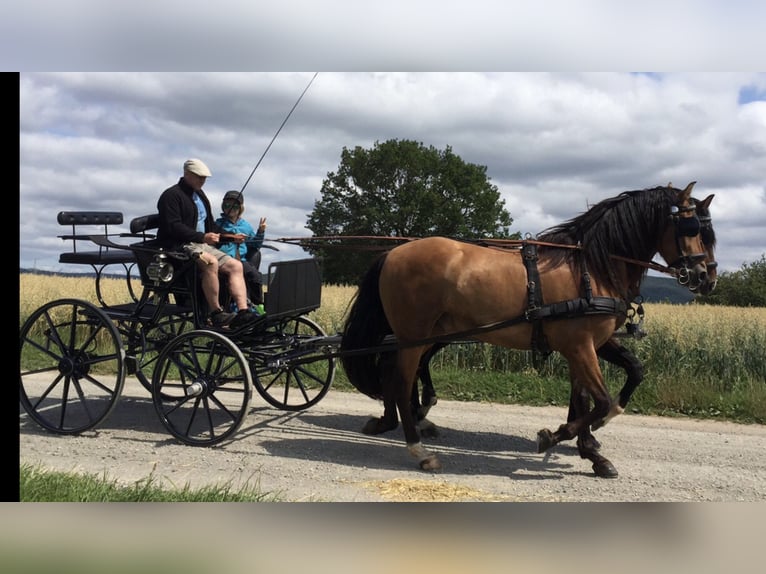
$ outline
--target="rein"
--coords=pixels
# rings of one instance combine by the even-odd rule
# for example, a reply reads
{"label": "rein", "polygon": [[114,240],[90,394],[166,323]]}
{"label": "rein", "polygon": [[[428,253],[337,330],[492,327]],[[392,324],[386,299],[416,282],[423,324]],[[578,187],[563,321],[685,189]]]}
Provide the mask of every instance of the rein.
{"label": "rein", "polygon": [[[281,238],[273,240],[279,242],[305,247],[337,248],[341,249],[388,250],[389,246],[379,245],[344,245],[333,242],[342,241],[393,241],[404,243],[422,239],[418,237],[374,236],[347,236],[315,236],[308,238]],[[499,250],[520,249],[525,245],[533,245],[564,249],[582,249],[581,245],[562,244],[540,241],[532,239],[476,239],[472,240],[460,239],[460,241],[477,244],[490,248]],[[678,278],[679,272],[673,268],[653,261],[647,262],[618,255],[609,254],[610,258],[637,265]]]}

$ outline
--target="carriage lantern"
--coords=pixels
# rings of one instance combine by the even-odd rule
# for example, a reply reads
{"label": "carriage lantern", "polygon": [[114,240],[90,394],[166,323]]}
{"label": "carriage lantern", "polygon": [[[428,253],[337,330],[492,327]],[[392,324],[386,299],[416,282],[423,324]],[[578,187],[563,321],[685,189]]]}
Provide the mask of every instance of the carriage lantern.
{"label": "carriage lantern", "polygon": [[174,273],[172,264],[169,262],[166,254],[160,250],[154,257],[151,263],[147,267],[146,271],[149,278],[157,285],[164,283],[168,283],[172,281]]}

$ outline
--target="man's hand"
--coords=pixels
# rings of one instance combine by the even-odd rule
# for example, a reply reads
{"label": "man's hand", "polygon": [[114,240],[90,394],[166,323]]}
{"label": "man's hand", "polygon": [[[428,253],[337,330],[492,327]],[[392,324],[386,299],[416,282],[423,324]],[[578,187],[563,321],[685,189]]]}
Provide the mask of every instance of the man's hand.
{"label": "man's hand", "polygon": [[243,243],[247,238],[245,234],[220,233],[219,236],[221,242],[232,242],[238,244]]}
{"label": "man's hand", "polygon": [[217,245],[220,241],[220,234],[212,232],[208,232],[204,234],[204,240],[203,238],[204,243],[211,245]]}

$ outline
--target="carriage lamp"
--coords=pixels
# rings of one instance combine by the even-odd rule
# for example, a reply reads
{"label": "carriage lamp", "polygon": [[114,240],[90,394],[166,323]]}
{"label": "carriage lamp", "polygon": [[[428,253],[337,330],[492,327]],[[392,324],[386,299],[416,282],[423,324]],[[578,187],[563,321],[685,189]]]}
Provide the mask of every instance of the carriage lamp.
{"label": "carriage lamp", "polygon": [[173,279],[173,267],[166,254],[161,251],[155,255],[152,261],[147,267],[146,271],[148,276],[155,284],[168,283]]}

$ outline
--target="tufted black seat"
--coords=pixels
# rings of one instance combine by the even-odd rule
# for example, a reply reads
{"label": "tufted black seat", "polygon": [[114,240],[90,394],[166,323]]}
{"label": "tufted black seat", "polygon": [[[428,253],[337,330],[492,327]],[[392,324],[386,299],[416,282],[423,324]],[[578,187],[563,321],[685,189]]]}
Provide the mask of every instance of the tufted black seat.
{"label": "tufted black seat", "polygon": [[[121,225],[123,221],[123,214],[118,212],[61,211],[57,217],[58,224],[72,227],[72,233],[59,236],[62,240],[72,240],[72,251],[61,253],[59,257],[59,263],[76,264],[84,264],[96,266],[101,266],[113,264],[129,264],[135,262],[135,256],[130,250],[122,249],[111,249],[106,246],[98,245],[98,249],[91,249],[95,245],[90,236],[97,235],[103,236],[118,235],[109,231],[109,225]],[[84,248],[83,242],[87,241],[88,245]]]}

